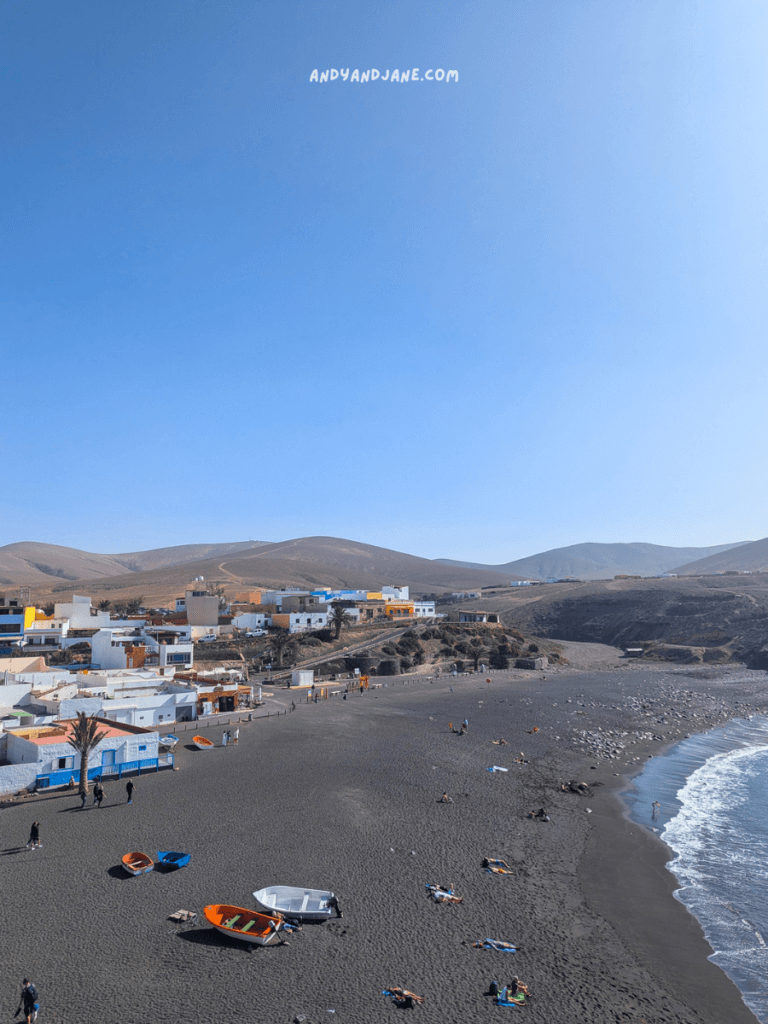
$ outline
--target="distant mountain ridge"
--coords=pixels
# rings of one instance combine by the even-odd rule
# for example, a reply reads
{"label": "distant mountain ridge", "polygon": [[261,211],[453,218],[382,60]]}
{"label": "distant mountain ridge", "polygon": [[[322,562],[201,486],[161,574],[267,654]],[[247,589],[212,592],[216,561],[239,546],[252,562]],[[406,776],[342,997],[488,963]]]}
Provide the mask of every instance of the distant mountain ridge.
{"label": "distant mountain ridge", "polygon": [[195,562],[205,558],[221,557],[261,546],[269,542],[251,541],[217,544],[183,545],[123,554],[99,554],[42,542],[16,542],[0,548],[0,585],[42,586],[55,580],[87,580]]}
{"label": "distant mountain ridge", "polygon": [[21,542],[0,547],[0,587],[29,586],[41,594],[59,595],[73,592],[130,597],[140,595],[152,601],[165,601],[182,594],[186,585],[198,575],[232,589],[291,586],[311,588],[321,585],[375,590],[388,582],[412,586],[415,594],[508,585],[514,579],[576,578],[587,581],[610,578],[619,574],[650,576],[672,571],[703,573],[731,569],[756,569],[768,564],[768,540],[698,548],[677,548],[643,543],[613,544],[586,543],[551,550],[500,565],[490,565],[446,559],[433,560],[351,540],[331,537],[307,537],[278,542],[251,541],[182,545],[130,553],[100,554],[45,543]]}
{"label": "distant mountain ridge", "polygon": [[551,550],[499,565],[488,565],[444,559],[438,561],[468,568],[483,569],[535,580],[570,577],[586,580],[606,579],[621,574],[651,576],[675,570],[680,565],[720,554],[753,543],[741,541],[729,544],[700,548],[678,548],[638,542],[609,544],[589,542]]}
{"label": "distant mountain ridge", "polygon": [[729,571],[756,572],[768,570],[768,537],[760,540],[744,544],[722,553],[712,552],[709,556],[690,561],[679,566],[674,570],[681,574],[699,575]]}
{"label": "distant mountain ridge", "polygon": [[99,555],[58,546],[28,542],[0,547],[0,586],[32,586],[36,600],[64,600],[68,593],[83,592],[97,598],[129,598],[139,596],[153,604],[163,604],[184,593],[184,589],[197,575],[226,588],[228,592],[260,587],[277,588],[288,586],[310,589],[322,585],[338,588],[377,590],[389,583],[408,585],[418,593],[505,585],[509,578],[492,571],[458,568],[393,550],[339,538],[309,537],[275,543],[252,542],[212,545],[191,545],[123,555]]}

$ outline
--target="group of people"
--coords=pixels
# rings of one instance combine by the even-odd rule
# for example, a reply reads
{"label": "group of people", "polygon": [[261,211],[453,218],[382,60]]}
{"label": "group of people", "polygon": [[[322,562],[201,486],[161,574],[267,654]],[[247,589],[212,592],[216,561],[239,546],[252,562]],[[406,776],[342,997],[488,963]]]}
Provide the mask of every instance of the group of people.
{"label": "group of people", "polygon": [[231,741],[234,745],[238,745],[239,739],[239,727],[232,732],[228,731],[225,731],[222,736],[222,746],[226,746]]}
{"label": "group of people", "polygon": [[[101,782],[97,780],[94,785],[93,790],[93,805],[100,808],[105,796],[105,791]],[[131,805],[136,787],[130,778],[126,784],[127,803]],[[87,801],[87,793],[85,789],[81,787],[78,793],[81,800],[81,809],[84,809]]]}
{"label": "group of people", "polygon": [[522,996],[528,999],[532,998],[531,993],[526,984],[522,983],[516,975],[509,984],[501,987],[496,982],[492,982],[490,988],[490,994],[494,996],[496,1004],[503,1005],[514,1001],[518,1002],[522,1001]]}
{"label": "group of people", "polygon": [[533,819],[545,822],[550,822],[551,820],[549,816],[543,807],[535,811],[532,810],[528,812],[527,817]]}

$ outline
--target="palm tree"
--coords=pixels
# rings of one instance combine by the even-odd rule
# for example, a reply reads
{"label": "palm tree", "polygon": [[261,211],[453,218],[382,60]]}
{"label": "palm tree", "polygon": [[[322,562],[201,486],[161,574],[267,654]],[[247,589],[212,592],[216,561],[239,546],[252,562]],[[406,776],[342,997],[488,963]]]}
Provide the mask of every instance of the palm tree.
{"label": "palm tree", "polygon": [[77,720],[71,729],[71,735],[67,742],[79,753],[81,758],[80,773],[80,790],[89,791],[88,780],[88,764],[90,754],[97,745],[107,734],[107,729],[99,730],[96,716],[89,718],[82,710],[78,715]]}
{"label": "palm tree", "polygon": [[287,630],[274,633],[270,639],[272,651],[275,657],[277,669],[282,667],[283,656],[294,643],[294,639]]}
{"label": "palm tree", "polygon": [[332,612],[328,619],[328,623],[334,628],[334,639],[338,640],[342,629],[347,626],[353,621],[351,616],[346,609],[348,606],[340,602],[334,602],[332,605]]}

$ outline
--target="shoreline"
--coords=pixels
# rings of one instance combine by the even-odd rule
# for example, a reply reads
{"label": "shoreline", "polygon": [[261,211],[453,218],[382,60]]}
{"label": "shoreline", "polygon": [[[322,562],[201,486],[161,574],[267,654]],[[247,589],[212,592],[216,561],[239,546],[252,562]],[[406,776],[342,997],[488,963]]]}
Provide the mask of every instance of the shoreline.
{"label": "shoreline", "polygon": [[[697,921],[672,895],[677,883],[665,865],[670,856],[664,841],[626,818],[620,793],[647,761],[689,731],[706,731],[720,719],[765,711],[764,674],[723,669],[691,671],[652,669],[561,669],[539,673],[495,673],[490,684],[480,677],[391,677],[386,689],[297,707],[296,712],[241,724],[240,746],[178,753],[179,772],[142,776],[131,808],[119,787],[108,787],[105,808],[78,812],[64,799],[38,803],[44,849],[21,853],[9,840],[24,843],[33,811],[28,802],[5,811],[5,897],[0,916],[12,941],[0,998],[18,999],[12,978],[32,976],[52,1020],[95,1015],[108,1024],[142,1024],[149,1013],[187,1024],[225,1012],[271,1022],[291,1021],[301,1013],[313,1024],[335,1009],[334,1021],[392,1021],[394,1009],[379,993],[398,984],[426,997],[419,1011],[425,1022],[482,1022],[501,1013],[485,994],[490,978],[517,973],[536,995],[526,1010],[532,1024],[566,1024],[581,1018],[596,1024],[747,1024],[756,1021],[727,975],[706,958],[712,952]],[[305,929],[289,945],[250,953],[204,926],[172,928],[166,914],[221,901],[252,905],[251,892],[263,884],[301,884],[337,892],[345,918]],[[117,866],[126,849],[191,849],[192,864],[179,872],[130,878]],[[597,760],[576,741],[586,717],[594,729],[629,732],[622,756]],[[665,741],[630,741],[634,731],[645,734],[648,714],[670,719],[674,708],[690,717],[664,728]],[[456,907],[435,905],[423,896],[426,882],[453,883],[466,902]],[[479,951],[463,944],[487,936],[520,943],[515,956]],[[43,929],[27,909],[29,891],[46,891],[52,923]],[[482,856],[505,858],[515,873],[502,878],[481,871]],[[588,798],[559,789],[569,779],[601,783]],[[268,702],[288,708],[295,693],[282,689]],[[526,812],[545,805],[552,822],[531,821]],[[467,717],[471,726],[464,737],[447,730]],[[684,708],[675,693],[701,692]],[[506,775],[487,772],[493,763],[508,766]],[[444,789],[455,798],[452,806],[438,803]]]}

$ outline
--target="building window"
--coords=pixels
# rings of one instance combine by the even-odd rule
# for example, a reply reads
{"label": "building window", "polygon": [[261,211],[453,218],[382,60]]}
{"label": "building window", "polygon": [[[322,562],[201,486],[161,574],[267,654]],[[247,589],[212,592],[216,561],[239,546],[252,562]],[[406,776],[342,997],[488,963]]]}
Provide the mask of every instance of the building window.
{"label": "building window", "polygon": [[57,760],[57,770],[63,770],[70,769],[74,768],[74,756],[67,756],[63,757],[59,757]]}
{"label": "building window", "polygon": [[145,743],[144,745],[139,745],[139,748],[138,748],[140,752],[145,751],[146,751],[147,747]]}

